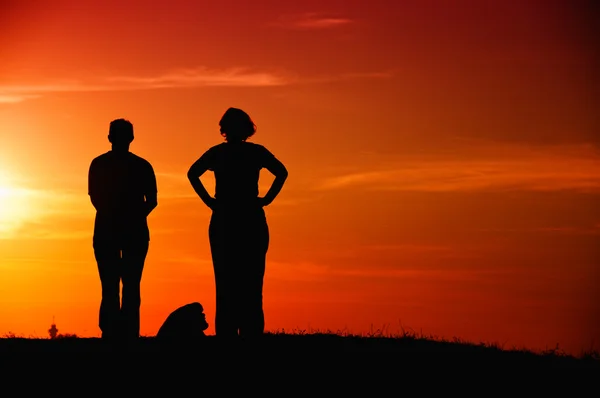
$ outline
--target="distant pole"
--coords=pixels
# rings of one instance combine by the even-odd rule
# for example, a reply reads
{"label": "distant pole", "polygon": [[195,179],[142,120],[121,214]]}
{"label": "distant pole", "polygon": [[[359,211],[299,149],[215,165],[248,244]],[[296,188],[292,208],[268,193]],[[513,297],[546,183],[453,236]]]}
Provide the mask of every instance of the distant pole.
{"label": "distant pole", "polygon": [[55,339],[58,333],[58,328],[57,330],[56,325],[54,319],[54,315],[51,327],[48,331],[50,336],[50,339]]}

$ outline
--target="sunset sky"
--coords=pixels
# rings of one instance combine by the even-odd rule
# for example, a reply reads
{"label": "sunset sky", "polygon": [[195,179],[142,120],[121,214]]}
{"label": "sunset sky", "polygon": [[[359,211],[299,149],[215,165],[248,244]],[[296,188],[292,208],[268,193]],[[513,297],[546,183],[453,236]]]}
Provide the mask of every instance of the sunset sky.
{"label": "sunset sky", "polygon": [[[328,330],[364,333],[380,329],[394,334],[403,328],[442,337],[538,349],[558,346],[575,354],[600,346],[600,131],[597,44],[592,37],[593,15],[586,1],[391,1],[383,0],[231,1],[15,1],[0,0],[0,332],[44,338],[54,318],[60,332],[98,338],[98,311],[101,289],[91,243],[95,212],[87,194],[87,176],[90,160],[111,148],[107,138],[109,121],[123,117],[133,122],[136,137],[130,150],[151,162],[157,175],[159,205],[149,218],[151,243],[142,281],[141,334],[154,336],[169,313],[185,303],[201,301],[214,334],[215,294],[208,238],[209,211],[195,194],[186,177],[187,169],[206,149],[223,141],[217,123],[228,106],[243,108],[259,127],[251,141],[267,146],[287,167],[290,175],[280,195],[266,211],[271,235],[264,289],[267,330]],[[263,194],[274,177],[264,170],[260,186]],[[208,174],[202,178],[212,193],[215,180]]]}

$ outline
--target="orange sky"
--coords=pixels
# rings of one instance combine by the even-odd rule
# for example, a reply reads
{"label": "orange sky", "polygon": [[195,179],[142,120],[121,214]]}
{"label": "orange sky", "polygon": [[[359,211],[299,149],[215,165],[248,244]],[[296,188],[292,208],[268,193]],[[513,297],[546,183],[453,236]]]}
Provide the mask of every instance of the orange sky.
{"label": "orange sky", "polygon": [[[600,347],[600,205],[600,143],[597,88],[592,74],[597,70],[590,12],[573,2],[501,1],[403,1],[150,1],[2,1],[0,14],[0,332],[45,337],[54,316],[60,332],[99,337],[96,320],[101,288],[91,245],[94,211],[87,195],[87,172],[92,158],[110,149],[107,137],[109,121],[123,116],[134,123],[136,138],[130,150],[152,162],[158,179],[159,207],[150,215],[151,244],[142,282],[142,334],[154,335],[168,314],[182,304],[201,301],[214,334],[214,284],[207,233],[209,213],[186,180],[187,168],[209,147],[222,141],[217,121],[230,105],[247,110],[259,128],[252,141],[265,145],[285,163],[290,174],[282,193],[267,210],[271,236],[264,290],[267,329],[332,329],[360,333],[379,328],[394,333],[402,326],[428,334],[538,349],[557,345],[573,353]],[[265,172],[262,193],[273,178]],[[212,190],[212,176],[202,177]]]}

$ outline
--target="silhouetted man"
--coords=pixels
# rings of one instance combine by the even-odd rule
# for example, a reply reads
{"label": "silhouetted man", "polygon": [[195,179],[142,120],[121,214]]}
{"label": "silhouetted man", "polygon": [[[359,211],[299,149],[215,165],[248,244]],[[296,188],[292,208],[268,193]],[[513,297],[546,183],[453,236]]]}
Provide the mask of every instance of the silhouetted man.
{"label": "silhouetted man", "polygon": [[[107,340],[124,339],[138,339],[140,329],[140,309],[141,301],[140,288],[142,273],[149,246],[150,238],[147,217],[157,205],[157,187],[155,174],[150,162],[130,152],[129,147],[134,138],[133,126],[128,120],[118,119],[110,123],[108,139],[112,146],[111,150],[93,159],[89,168],[88,188],[91,201],[96,210],[93,240],[93,247],[102,287],[102,298],[99,315],[99,326],[102,332],[102,338]],[[122,304],[120,295],[122,281]]]}

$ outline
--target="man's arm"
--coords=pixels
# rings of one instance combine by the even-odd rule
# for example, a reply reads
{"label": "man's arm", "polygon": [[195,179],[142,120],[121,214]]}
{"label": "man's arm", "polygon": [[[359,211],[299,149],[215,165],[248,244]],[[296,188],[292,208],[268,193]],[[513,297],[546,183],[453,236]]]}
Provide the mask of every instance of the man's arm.
{"label": "man's arm", "polygon": [[96,163],[93,160],[89,168],[88,177],[88,194],[90,197],[91,202],[97,212],[104,207],[101,199],[101,195],[98,192],[98,179]]}
{"label": "man's arm", "polygon": [[145,214],[146,218],[158,205],[157,198],[157,183],[155,174],[153,169],[151,165],[149,165],[149,175],[148,186],[146,190],[145,197]]}

